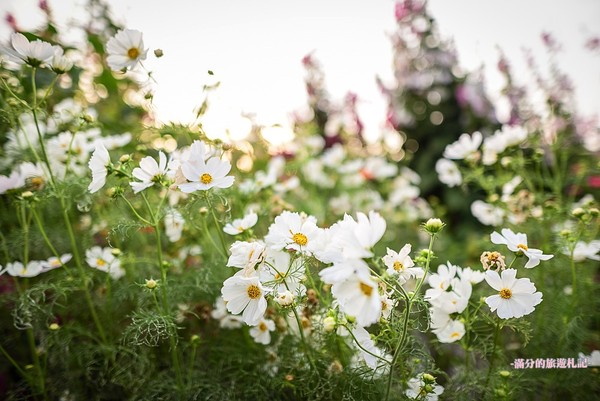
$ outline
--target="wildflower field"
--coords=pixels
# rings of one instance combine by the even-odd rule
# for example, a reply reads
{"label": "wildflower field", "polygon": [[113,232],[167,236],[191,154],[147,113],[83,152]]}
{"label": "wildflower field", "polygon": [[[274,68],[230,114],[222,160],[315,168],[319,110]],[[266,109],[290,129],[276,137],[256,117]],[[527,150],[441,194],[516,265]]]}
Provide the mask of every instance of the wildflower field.
{"label": "wildflower field", "polygon": [[[80,21],[84,40],[76,46],[63,44],[47,1],[39,2],[48,21],[36,32],[14,32],[0,48],[0,399],[18,400],[596,400],[600,393],[600,332],[599,261],[600,131],[597,118],[577,114],[569,78],[554,64],[546,75],[529,59],[536,95],[543,94],[542,107],[535,103],[530,88],[513,75],[510,61],[499,52],[498,68],[506,80],[502,95],[510,111],[508,120],[500,123],[480,76],[460,70],[451,42],[441,36],[423,1],[402,0],[389,7],[398,24],[392,37],[394,82],[377,81],[388,108],[378,140],[365,138],[355,95],[333,100],[328,93],[326,74],[313,54],[303,59],[309,113],[297,114],[292,142],[274,146],[262,134],[281,128],[260,126],[248,116],[253,128],[245,139],[216,138],[201,125],[219,83],[205,87],[192,124],[156,124],[151,111],[153,77],[143,62],[169,53],[144,41],[143,32],[116,24],[102,0],[89,3],[90,21]],[[559,51],[558,39],[546,33],[541,37],[550,55]],[[598,38],[588,43],[591,58],[600,47]]]}

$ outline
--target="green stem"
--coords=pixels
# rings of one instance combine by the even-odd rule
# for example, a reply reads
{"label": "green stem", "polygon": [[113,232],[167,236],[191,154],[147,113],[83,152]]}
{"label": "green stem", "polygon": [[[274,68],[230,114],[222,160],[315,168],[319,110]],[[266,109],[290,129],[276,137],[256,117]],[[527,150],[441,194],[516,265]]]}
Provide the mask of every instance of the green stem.
{"label": "green stem", "polygon": [[341,325],[346,328],[346,329],[353,339],[356,344],[361,350],[378,359],[386,363],[386,364],[390,364],[390,361],[389,361],[382,357],[371,352],[363,347],[359,342],[354,335],[352,331],[348,326],[344,324],[345,325]]}
{"label": "green stem", "polygon": [[[161,270],[161,287],[162,305],[163,312],[166,316],[170,313],[170,309],[167,294],[167,272],[168,266],[164,263],[163,258],[162,243],[160,227],[160,222],[158,219],[159,213],[162,206],[162,199],[156,212],[154,212],[149,203],[147,198],[143,192],[142,197],[151,217],[152,225],[154,227],[157,251],[157,256],[160,272]],[[174,338],[178,335],[175,328],[172,334],[169,338],[171,358],[176,374],[178,390],[181,391],[183,387],[183,381],[179,357],[177,350],[177,343]]]}
{"label": "green stem", "polygon": [[121,193],[121,197],[126,203],[134,214],[140,221],[149,226],[153,226],[154,224],[140,215],[126,197],[122,194]]}
{"label": "green stem", "polygon": [[427,276],[431,260],[432,251],[435,235],[431,235],[429,243],[428,252],[424,275],[417,283],[413,296],[409,298],[407,294],[404,293],[407,302],[403,324],[401,338],[397,346],[396,346],[392,360],[390,364],[390,369],[387,383],[385,401],[389,400],[393,376],[393,371],[401,350],[407,338],[408,326],[412,305],[415,298],[418,294],[421,287]]}
{"label": "green stem", "polygon": [[215,249],[219,250],[218,251],[223,257],[226,261],[228,259],[227,254],[228,253],[223,253],[223,250],[217,244],[214,240],[210,233],[205,217],[202,217],[202,221],[204,229],[206,233],[207,238],[208,237]]}
{"label": "green stem", "polygon": [[227,260],[228,249],[225,242],[224,238],[221,224],[219,222],[214,209],[210,201],[208,194],[205,192],[204,194],[207,202],[208,208],[209,208],[219,237],[221,244],[221,245]]}
{"label": "green stem", "polygon": [[24,379],[28,379],[28,376],[19,365],[10,355],[1,344],[0,346],[0,351],[7,359]]}
{"label": "green stem", "polygon": [[39,384],[40,390],[43,396],[44,400],[48,399],[46,392],[45,379],[45,375],[40,364],[39,356],[37,352],[37,349],[35,344],[35,340],[32,327],[26,330],[27,338],[34,364],[34,366],[38,374],[39,378]]}
{"label": "green stem", "polygon": [[5,264],[7,264],[11,261],[10,260],[7,243],[6,239],[2,232],[0,232],[0,238],[2,242],[2,249],[4,256],[5,260]]}
{"label": "green stem", "polygon": [[77,242],[73,230],[64,199],[62,196],[59,196],[64,219],[72,250],[74,259],[80,275],[87,304],[99,334],[104,344],[108,344],[106,335],[102,324],[98,316],[88,287],[88,283],[85,271],[82,264]]}
{"label": "green stem", "polygon": [[46,151],[42,134],[39,125],[37,114],[37,90],[35,80],[36,70],[34,67],[32,70],[32,79],[33,101],[33,107],[31,108],[37,133],[40,146],[42,152],[43,160],[47,167],[53,187],[56,187],[56,184],[49,161]]}
{"label": "green stem", "polygon": [[484,386],[484,395],[487,394],[489,381],[490,381],[491,375],[493,368],[498,340],[498,336],[500,331],[500,321],[497,317],[496,323],[492,351],[490,357],[489,365]]}
{"label": "green stem", "polygon": [[[316,366],[312,358],[311,349],[308,344],[305,337],[303,328],[302,323],[294,304],[293,304],[291,308],[298,326],[298,330],[300,335],[303,346],[304,346],[307,358],[314,372],[316,372]],[[283,278],[282,281],[286,289],[290,291],[289,287],[286,281],[283,277],[287,276],[280,273],[272,264],[268,264],[279,276]]]}

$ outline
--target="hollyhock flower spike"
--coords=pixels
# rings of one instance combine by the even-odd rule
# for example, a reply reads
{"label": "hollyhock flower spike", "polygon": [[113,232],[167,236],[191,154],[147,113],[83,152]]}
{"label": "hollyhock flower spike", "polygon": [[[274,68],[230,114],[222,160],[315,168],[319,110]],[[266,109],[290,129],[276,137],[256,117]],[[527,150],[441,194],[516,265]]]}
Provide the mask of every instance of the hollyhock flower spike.
{"label": "hollyhock flower spike", "polygon": [[532,268],[538,266],[541,260],[550,260],[555,255],[545,255],[541,250],[527,247],[527,235],[523,233],[515,233],[509,229],[502,229],[500,234],[494,231],[491,235],[491,242],[495,244],[502,244],[507,246],[512,252],[524,254],[529,259],[524,268]]}
{"label": "hollyhock flower spike", "polygon": [[501,276],[498,272],[491,270],[486,271],[486,275],[485,280],[498,294],[487,297],[485,300],[492,312],[497,311],[498,316],[503,319],[518,318],[530,314],[535,310],[535,306],[542,302],[542,292],[536,292],[536,287],[528,278],[516,279],[517,270],[513,269],[502,270]]}

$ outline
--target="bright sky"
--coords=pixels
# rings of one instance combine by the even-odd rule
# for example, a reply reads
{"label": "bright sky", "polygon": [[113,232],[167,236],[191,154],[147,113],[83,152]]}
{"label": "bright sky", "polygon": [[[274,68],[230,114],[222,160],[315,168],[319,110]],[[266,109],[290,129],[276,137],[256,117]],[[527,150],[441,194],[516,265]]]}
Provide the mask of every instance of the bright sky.
{"label": "bright sky", "polygon": [[[359,111],[365,123],[368,135],[377,135],[385,113],[384,102],[375,84],[375,76],[380,75],[385,81],[391,79],[391,45],[387,34],[394,31],[393,0],[253,0],[180,0],[174,1],[112,0],[114,15],[129,28],[142,30],[146,47],[163,49],[165,56],[157,60],[150,52],[146,65],[158,82],[154,103],[159,120],[187,122],[193,120],[193,111],[201,102],[203,85],[215,81],[206,72],[211,69],[223,84],[212,98],[212,111],[204,125],[217,135],[226,128],[243,131],[239,123],[241,112],[254,113],[259,124],[286,124],[292,112],[306,105],[301,58],[312,51],[323,66],[327,87],[333,98],[341,100],[349,90],[359,94]],[[429,0],[430,9],[444,35],[454,37],[462,65],[471,70],[485,63],[491,93],[502,84],[494,70],[497,57],[496,44],[503,48],[523,81],[527,80],[521,48],[534,48],[539,65],[545,66],[547,58],[541,49],[540,32],[549,31],[565,46],[559,61],[575,82],[580,109],[588,114],[600,113],[600,53],[592,54],[582,48],[586,39],[594,35],[599,36],[600,4],[597,0],[580,0],[570,3],[541,0],[500,0],[483,2],[479,0]],[[1,0],[0,13],[12,12],[23,29],[33,28],[41,20],[36,0]],[[82,15],[83,0],[48,0],[61,24]],[[0,40],[6,41],[10,31],[5,23],[0,22]]]}

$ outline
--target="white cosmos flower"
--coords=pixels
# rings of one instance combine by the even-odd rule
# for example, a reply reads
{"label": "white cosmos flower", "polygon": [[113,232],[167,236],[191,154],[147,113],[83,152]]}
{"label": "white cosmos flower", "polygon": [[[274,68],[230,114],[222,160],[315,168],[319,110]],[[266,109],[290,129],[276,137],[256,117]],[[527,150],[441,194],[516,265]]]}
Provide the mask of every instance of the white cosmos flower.
{"label": "white cosmos flower", "polygon": [[333,261],[338,261],[346,259],[356,259],[372,257],[373,255],[371,249],[382,237],[386,229],[386,222],[380,214],[370,210],[368,216],[361,212],[357,213],[357,221],[348,215],[344,216],[343,220],[336,223],[330,228],[329,234],[333,242],[326,245],[329,250],[329,256],[326,251],[322,253],[326,260]]}
{"label": "white cosmos flower", "polygon": [[271,337],[270,332],[275,331],[275,324],[273,320],[262,318],[256,326],[252,327],[249,331],[249,333],[255,342],[267,345],[271,342]]}
{"label": "white cosmos flower", "polygon": [[173,209],[169,209],[165,215],[164,220],[165,232],[170,242],[175,242],[181,239],[185,221],[182,215],[177,210]]}
{"label": "white cosmos flower", "polygon": [[3,47],[3,53],[7,56],[9,60],[20,65],[27,64],[33,67],[37,67],[50,62],[55,53],[58,48],[44,41],[38,40],[31,42],[21,33],[12,33],[10,40],[11,47]]}
{"label": "white cosmos flower", "polygon": [[472,155],[476,153],[478,149],[482,142],[483,138],[481,132],[475,132],[471,135],[463,133],[456,142],[453,143],[446,146],[443,156],[448,159],[461,160],[467,158]]}
{"label": "white cosmos flower", "polygon": [[258,276],[247,277],[239,275],[231,277],[224,282],[221,293],[224,300],[227,304],[227,309],[232,313],[236,315],[242,313],[242,317],[245,323],[250,326],[258,324],[266,311],[267,306],[267,302],[265,298],[266,291],[259,280]]}
{"label": "white cosmos flower", "polygon": [[500,234],[494,231],[491,235],[491,242],[495,244],[503,244],[507,246],[510,251],[517,253],[522,252],[529,259],[524,268],[532,268],[538,265],[541,260],[550,260],[555,255],[545,255],[541,250],[537,249],[529,248],[527,244],[527,235],[523,233],[515,233],[509,229],[502,229]]}
{"label": "white cosmos flower", "polygon": [[280,215],[275,218],[274,222],[269,228],[268,234],[265,237],[265,241],[270,248],[276,250],[288,249],[310,254],[317,245],[316,239],[320,235],[321,230],[316,224],[316,217],[303,215],[295,212],[283,211]]}
{"label": "white cosmos flower", "polygon": [[231,254],[226,265],[229,267],[234,267],[242,269],[247,272],[253,272],[254,267],[264,259],[265,253],[265,244],[260,241],[247,242],[243,241],[235,241],[230,247]]}
{"label": "white cosmos flower", "polygon": [[360,354],[369,368],[376,369],[380,365],[384,363],[380,358],[390,361],[389,355],[384,354],[382,350],[375,346],[375,344],[367,330],[360,326],[357,326],[352,329],[352,333],[359,346]]}
{"label": "white cosmos flower", "polygon": [[120,260],[112,253],[113,249],[108,247],[102,248],[98,246],[94,246],[86,251],[86,261],[90,267],[109,273],[113,279],[118,279],[125,275],[125,271],[121,268]]}
{"label": "white cosmos flower", "polygon": [[207,190],[214,187],[221,188],[227,188],[233,185],[234,180],[234,176],[227,176],[231,169],[231,165],[229,161],[220,159],[216,157],[210,157],[206,159],[207,156],[205,147],[201,141],[195,141],[190,148],[189,157],[187,160],[182,160],[181,169],[183,175],[189,182],[179,184],[178,186],[182,192],[189,193],[200,190]]}
{"label": "white cosmos flower", "polygon": [[231,235],[236,235],[241,233],[245,231],[254,226],[257,222],[258,217],[256,213],[252,212],[246,215],[242,218],[233,220],[232,222],[225,225],[223,229],[224,232]]}
{"label": "white cosmos flower", "polygon": [[453,265],[449,262],[445,265],[439,265],[436,273],[431,274],[428,278],[428,283],[431,288],[426,291],[425,295],[425,299],[431,300],[437,297],[447,290],[451,284],[456,274],[457,270],[457,266]]}
{"label": "white cosmos flower", "polygon": [[320,277],[326,284],[333,284],[343,282],[353,275],[358,274],[369,275],[369,266],[361,259],[344,259],[334,262],[331,266],[324,269],[319,272]]}
{"label": "white cosmos flower", "polygon": [[517,270],[513,269],[507,269],[503,271],[501,277],[496,271],[490,270],[486,271],[486,275],[485,280],[498,294],[487,297],[485,300],[492,312],[497,311],[498,316],[503,319],[514,318],[518,318],[530,314],[535,310],[535,306],[542,302],[542,292],[536,292],[536,286],[527,278],[516,279]]}
{"label": "white cosmos flower", "polygon": [[61,255],[59,258],[55,257],[51,257],[45,261],[45,268],[49,270],[52,269],[60,267],[64,265],[69,262],[72,258],[72,254],[68,253]]}
{"label": "white cosmos flower", "polygon": [[91,193],[95,193],[105,185],[108,171],[108,167],[111,163],[108,151],[102,142],[98,142],[90,159],[88,165],[92,173],[92,182],[89,184],[88,189]]}
{"label": "white cosmos flower", "polygon": [[424,270],[418,267],[414,268],[414,263],[409,255],[411,251],[411,245],[406,243],[399,253],[387,248],[387,255],[382,258],[385,265],[386,265],[388,274],[392,276],[397,276],[400,284],[404,284],[409,279],[413,277],[420,278],[424,277]]}
{"label": "white cosmos flower", "polygon": [[485,225],[497,226],[502,224],[504,220],[505,213],[502,209],[487,203],[480,200],[475,200],[471,205],[471,212],[473,216],[479,220],[479,222]]}
{"label": "white cosmos flower", "polygon": [[132,172],[133,177],[139,180],[130,182],[132,188],[136,194],[152,186],[156,183],[160,182],[160,180],[167,176],[169,167],[167,163],[167,157],[161,150],[159,153],[159,162],[150,156],[144,157],[140,162],[139,167],[134,168]]}
{"label": "white cosmos flower", "polygon": [[55,52],[51,60],[50,66],[53,71],[58,74],[62,74],[68,72],[73,67],[73,63],[68,57],[64,56],[64,52],[62,48],[55,48]]}
{"label": "white cosmos flower", "polygon": [[107,62],[110,68],[116,71],[119,71],[128,68],[132,68],[139,62],[146,59],[147,49],[144,49],[143,37],[141,32],[136,30],[126,29],[117,32],[115,36],[108,40],[106,45],[107,57]]}
{"label": "white cosmos flower", "polygon": [[355,317],[358,325],[365,327],[370,325],[379,321],[382,307],[377,284],[369,276],[361,274],[354,274],[346,280],[342,282],[333,284],[331,290],[333,295],[338,301],[341,309],[348,315]]}
{"label": "white cosmos flower", "polygon": [[6,267],[2,273],[5,272],[14,277],[24,277],[28,278],[37,276],[43,272],[44,272],[44,262],[40,261],[29,261],[26,266],[21,262],[17,261],[12,263],[8,263]]}
{"label": "white cosmos flower", "polygon": [[472,284],[476,284],[484,280],[485,276],[485,273],[480,271],[475,271],[468,267],[466,268],[457,268],[457,272],[461,279],[461,280],[465,280],[471,283]]}
{"label": "white cosmos flower", "polygon": [[231,315],[227,309],[226,304],[222,297],[219,296],[215,301],[214,307],[210,314],[213,319],[219,320],[219,326],[222,328],[233,329],[242,327],[243,322],[241,316]]}
{"label": "white cosmos flower", "polygon": [[436,335],[438,339],[441,343],[452,343],[457,341],[461,339],[464,335],[466,333],[464,324],[458,320],[451,320],[448,324],[441,328],[433,330]]}
{"label": "white cosmos flower", "polygon": [[438,175],[439,181],[445,184],[450,187],[454,187],[460,185],[462,182],[462,175],[455,162],[447,159],[442,158],[436,162],[435,169]]}
{"label": "white cosmos flower", "polygon": [[[600,250],[600,240],[595,240],[588,243],[583,241],[578,241],[575,245],[572,257],[575,262],[580,262],[585,260],[586,258],[594,260],[600,260],[600,255],[597,254]],[[562,249],[564,255],[571,256],[571,251],[568,247]]]}
{"label": "white cosmos flower", "polygon": [[260,281],[279,294],[289,289],[293,294],[300,297],[304,295],[306,291],[306,287],[301,283],[305,278],[306,269],[301,258],[292,258],[290,253],[286,251],[281,251],[269,249],[266,253],[265,260],[259,273]]}

